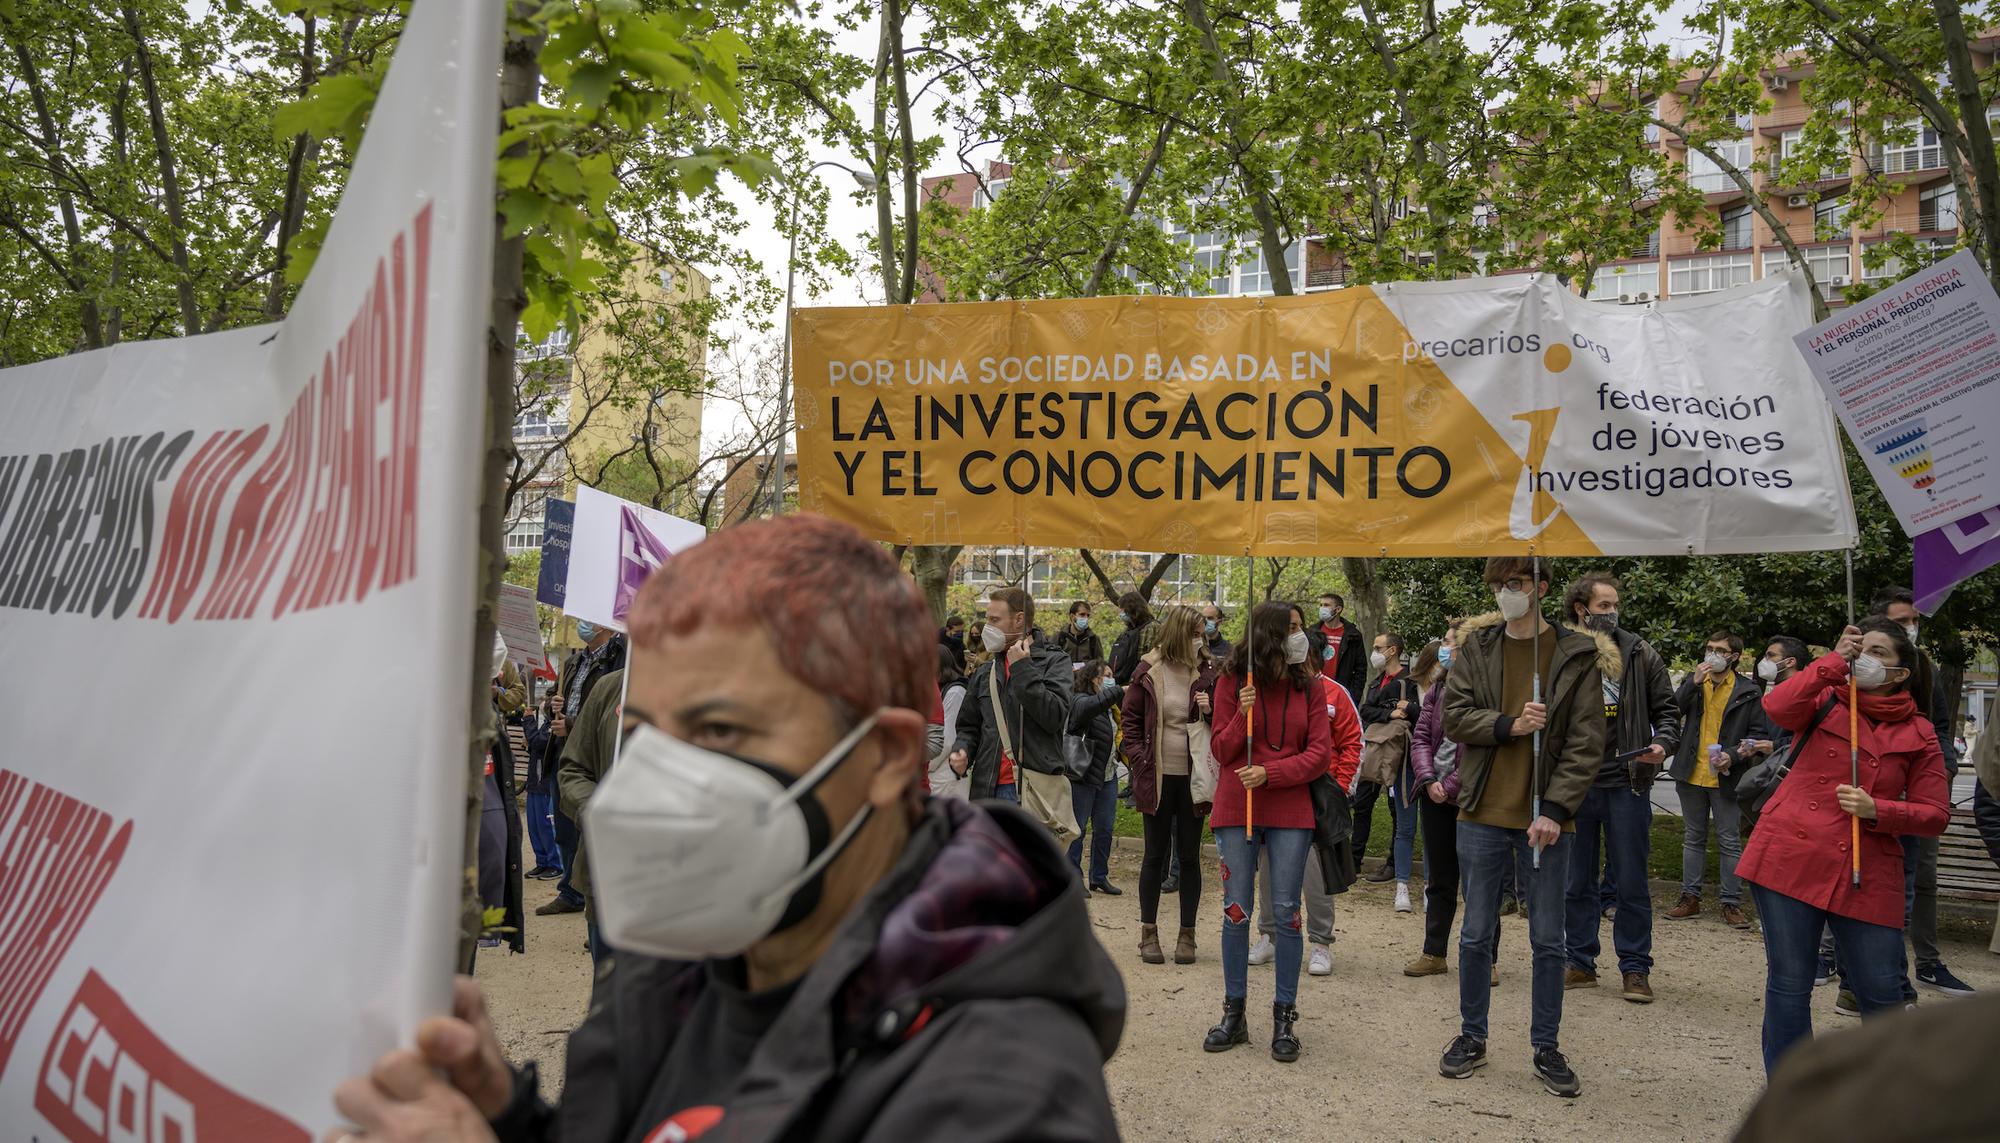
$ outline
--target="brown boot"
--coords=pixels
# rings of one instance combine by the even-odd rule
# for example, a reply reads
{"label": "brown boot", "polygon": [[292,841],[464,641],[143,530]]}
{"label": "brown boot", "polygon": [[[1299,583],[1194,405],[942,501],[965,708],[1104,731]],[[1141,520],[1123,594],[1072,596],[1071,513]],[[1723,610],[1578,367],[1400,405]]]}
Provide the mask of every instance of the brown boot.
{"label": "brown boot", "polygon": [[1142,924],[1139,948],[1142,961],[1149,964],[1165,964],[1165,958],[1159,942],[1157,925]]}
{"label": "brown boot", "polygon": [[1625,972],[1623,976],[1622,998],[1635,1003],[1649,1004],[1655,1000],[1654,994],[1650,987],[1648,975],[1640,972]]}
{"label": "brown boot", "polygon": [[1564,986],[1565,990],[1571,990],[1581,988],[1595,988],[1598,984],[1598,978],[1596,974],[1572,966],[1565,969]]}
{"label": "brown boot", "polygon": [[1181,927],[1179,931],[1174,957],[1174,963],[1182,965],[1192,964],[1196,962],[1196,946],[1193,928]]}
{"label": "brown boot", "polygon": [[1448,967],[1444,957],[1422,954],[1407,964],[1403,970],[1404,975],[1412,977],[1422,977],[1447,973]]}
{"label": "brown boot", "polygon": [[1670,919],[1685,919],[1693,917],[1701,913],[1702,909],[1700,898],[1691,894],[1683,894],[1675,907],[1665,915]]}
{"label": "brown boot", "polygon": [[1736,904],[1724,903],[1721,908],[1721,915],[1724,922],[1734,928],[1739,929],[1750,929],[1751,921]]}

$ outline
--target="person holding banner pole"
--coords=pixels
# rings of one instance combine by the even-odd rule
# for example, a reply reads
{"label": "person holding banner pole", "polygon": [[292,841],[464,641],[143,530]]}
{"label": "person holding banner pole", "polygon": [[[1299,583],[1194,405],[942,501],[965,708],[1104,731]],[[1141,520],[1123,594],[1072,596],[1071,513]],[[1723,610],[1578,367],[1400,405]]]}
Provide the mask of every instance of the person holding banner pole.
{"label": "person holding banner pole", "polygon": [[921,593],[881,546],[822,516],[793,515],[726,528],[654,571],[631,610],[632,656],[617,760],[590,799],[585,828],[605,935],[618,951],[569,1043],[559,1108],[542,1100],[534,1066],[510,1067],[476,982],[457,980],[450,1015],[424,1021],[412,1047],[388,1053],[333,1094],[353,1143],[608,1143],[644,1139],[950,1139],[960,1143],[1115,1139],[1118,1129],[1102,1073],[1123,1032],[1127,1002],[1118,971],[1093,934],[1084,889],[1038,823],[1012,805],[923,796],[927,714],[935,699],[933,627]]}
{"label": "person holding banner pole", "polygon": [[1565,968],[1565,884],[1573,819],[1602,765],[1605,731],[1601,675],[1620,666],[1592,637],[1548,625],[1541,609],[1551,583],[1546,563],[1537,557],[1489,558],[1483,576],[1495,596],[1498,612],[1467,620],[1444,691],[1443,735],[1459,743],[1460,815],[1457,840],[1464,899],[1459,971],[1461,1030],[1440,1059],[1440,1074],[1464,1079],[1486,1063],[1487,1022],[1503,877],[1521,859],[1533,866],[1521,874],[1533,953],[1531,1042],[1534,1070],[1548,1092],[1569,1098],[1580,1094],[1580,1081],[1559,1048]]}
{"label": "person holding banner pole", "polygon": [[1833,651],[1772,690],[1764,701],[1771,720],[1797,736],[1790,770],[1771,795],[1737,869],[1750,884],[1762,925],[1767,961],[1762,1051],[1768,1075],[1792,1045],[1812,1034],[1810,1003],[1822,926],[1833,929],[1843,984],[1854,992],[1863,1016],[1903,1006],[1903,835],[1938,836],[1949,821],[1948,788],[1935,731],[1909,690],[1916,650],[1899,624],[1877,618],[1845,629]]}
{"label": "person holding banner pole", "polygon": [[1212,748],[1220,770],[1212,824],[1218,847],[1224,894],[1222,941],[1225,994],[1223,1020],[1206,1035],[1203,1049],[1216,1053],[1249,1041],[1246,1020],[1248,952],[1260,860],[1269,860],[1277,930],[1271,1053],[1278,1062],[1294,1062],[1299,1056],[1296,997],[1303,960],[1301,894],[1316,821],[1310,782],[1329,771],[1332,753],[1331,729],[1322,693],[1303,661],[1288,654],[1289,605],[1267,601],[1251,610],[1243,643],[1234,650],[1216,687]]}

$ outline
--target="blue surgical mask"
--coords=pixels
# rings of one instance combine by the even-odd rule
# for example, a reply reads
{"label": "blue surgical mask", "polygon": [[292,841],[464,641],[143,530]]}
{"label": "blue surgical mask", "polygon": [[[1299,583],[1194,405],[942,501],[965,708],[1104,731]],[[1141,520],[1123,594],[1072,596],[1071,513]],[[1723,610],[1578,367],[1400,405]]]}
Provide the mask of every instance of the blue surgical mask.
{"label": "blue surgical mask", "polygon": [[1088,615],[1077,615],[1073,620],[1076,629],[1080,631],[1088,630],[1090,623]]}
{"label": "blue surgical mask", "polygon": [[1212,637],[1216,635],[1218,631],[1218,626],[1215,621],[1205,621],[1204,627],[1206,634]]}
{"label": "blue surgical mask", "polygon": [[1453,649],[1449,646],[1441,646],[1438,650],[1438,661],[1440,665],[1446,668],[1450,667],[1452,663],[1454,655]]}
{"label": "blue surgical mask", "polygon": [[586,643],[593,640],[598,630],[595,624],[587,621],[579,620],[577,624],[577,630],[579,638]]}
{"label": "blue surgical mask", "polygon": [[1331,607],[1321,606],[1318,610],[1319,619],[1323,622],[1332,620],[1333,613]]}

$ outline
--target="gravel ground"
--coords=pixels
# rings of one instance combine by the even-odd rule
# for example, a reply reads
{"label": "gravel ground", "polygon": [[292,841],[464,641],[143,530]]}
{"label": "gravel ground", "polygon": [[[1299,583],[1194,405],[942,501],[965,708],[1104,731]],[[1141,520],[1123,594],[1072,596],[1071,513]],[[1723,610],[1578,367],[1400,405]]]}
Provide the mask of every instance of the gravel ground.
{"label": "gravel ground", "polygon": [[[1138,959],[1137,851],[1122,845],[1114,856],[1113,881],[1128,890],[1122,897],[1094,897],[1092,922],[1126,979],[1131,1004],[1124,1040],[1105,1073],[1125,1137],[1152,1140],[1258,1140],[1309,1137],[1391,1140],[1725,1140],[1762,1087],[1759,1046],[1764,965],[1757,933],[1730,930],[1712,912],[1687,921],[1656,920],[1652,1006],[1628,1004],[1613,987],[1571,991],[1565,998],[1563,1046],[1584,1085],[1582,1097],[1568,1101],[1545,1094],[1530,1068],[1526,927],[1511,917],[1502,921],[1500,983],[1493,998],[1488,1066],[1468,1080],[1440,1078],[1436,1059],[1457,1029],[1456,946],[1449,950],[1452,974],[1416,979],[1399,971],[1421,949],[1422,913],[1395,914],[1391,886],[1362,884],[1338,898],[1334,974],[1300,983],[1302,1059],[1287,1067],[1268,1058],[1271,967],[1250,969],[1251,1045],[1218,1055],[1202,1053],[1199,1040],[1220,1012],[1219,912],[1204,905],[1196,965],[1148,966]],[[479,973],[510,1058],[540,1062],[549,1090],[559,1086],[566,1035],[585,1009],[591,976],[581,915],[532,918],[528,956],[482,955]],[[1975,988],[2000,990],[2000,962],[1981,945],[1946,941],[1946,961]],[[1815,1020],[1821,1034],[1855,1025],[1832,1012],[1833,989],[1823,987],[1815,997]],[[552,883],[528,882],[530,908],[553,897]],[[1927,991],[1923,1003],[1950,1002]],[[1217,885],[1211,859],[1206,886]]]}

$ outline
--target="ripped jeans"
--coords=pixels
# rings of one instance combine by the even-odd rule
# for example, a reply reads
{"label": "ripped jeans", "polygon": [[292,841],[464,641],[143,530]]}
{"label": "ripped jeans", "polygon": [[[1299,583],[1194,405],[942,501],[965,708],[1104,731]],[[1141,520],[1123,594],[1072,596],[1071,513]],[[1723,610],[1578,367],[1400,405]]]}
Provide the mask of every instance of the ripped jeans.
{"label": "ripped jeans", "polygon": [[1294,1005],[1303,957],[1302,919],[1300,908],[1305,868],[1312,841],[1311,829],[1256,827],[1254,840],[1246,837],[1242,826],[1215,826],[1223,889],[1223,925],[1221,943],[1226,999],[1242,999],[1247,997],[1249,934],[1257,912],[1255,894],[1260,853],[1271,862],[1271,890],[1276,918],[1274,1002]]}

